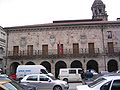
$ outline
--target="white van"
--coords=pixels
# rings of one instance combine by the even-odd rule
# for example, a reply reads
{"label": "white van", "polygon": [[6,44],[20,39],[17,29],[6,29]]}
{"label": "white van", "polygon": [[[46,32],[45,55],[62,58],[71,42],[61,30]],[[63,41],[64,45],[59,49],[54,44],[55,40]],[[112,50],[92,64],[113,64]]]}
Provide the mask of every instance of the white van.
{"label": "white van", "polygon": [[54,77],[53,74],[49,73],[48,72],[44,66],[40,65],[19,65],[16,70],[16,78],[17,80],[21,79],[25,76],[29,74],[46,74],[51,77]]}
{"label": "white van", "polygon": [[82,81],[81,75],[83,72],[84,71],[80,68],[61,68],[59,72],[59,79],[62,80],[69,82],[80,81]]}

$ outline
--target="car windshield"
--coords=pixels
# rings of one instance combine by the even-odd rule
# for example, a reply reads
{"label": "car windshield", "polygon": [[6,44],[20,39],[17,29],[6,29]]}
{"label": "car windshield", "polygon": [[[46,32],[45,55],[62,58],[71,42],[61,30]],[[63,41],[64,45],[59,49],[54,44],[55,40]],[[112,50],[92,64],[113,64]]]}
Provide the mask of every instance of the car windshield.
{"label": "car windshield", "polygon": [[92,88],[93,87],[97,85],[106,80],[105,78],[101,78],[94,80],[92,83],[88,84],[88,86]]}
{"label": "car windshield", "polygon": [[48,74],[48,72],[46,70],[42,69],[41,68],[41,72],[44,74]]}
{"label": "car windshield", "polygon": [[2,84],[4,85],[4,86],[10,90],[24,90],[20,87],[16,86],[9,82],[9,83]]}

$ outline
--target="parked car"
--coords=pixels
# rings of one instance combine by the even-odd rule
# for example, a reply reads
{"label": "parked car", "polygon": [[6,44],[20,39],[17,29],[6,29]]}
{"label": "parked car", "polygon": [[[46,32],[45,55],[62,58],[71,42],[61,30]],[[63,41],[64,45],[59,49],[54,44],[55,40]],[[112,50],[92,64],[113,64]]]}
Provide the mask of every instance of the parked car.
{"label": "parked car", "polygon": [[66,81],[58,80],[54,79],[50,77],[45,74],[30,74],[28,75],[27,75],[22,79],[20,84],[23,85],[31,85],[36,87],[36,90],[45,90],[43,89],[48,90],[68,90],[69,86],[67,82]]}
{"label": "parked car", "polygon": [[91,83],[87,85],[80,85],[76,87],[76,90],[120,90],[120,76],[118,75],[109,75],[107,76],[103,76],[99,77]]}
{"label": "parked car", "polygon": [[59,79],[61,80],[65,80],[63,81],[69,82],[82,81],[81,74],[83,73],[83,69],[81,68],[61,68],[59,72]]}
{"label": "parked car", "polygon": [[86,71],[90,71],[90,72],[94,74],[92,75],[97,75],[98,73],[93,69],[89,69]]}
{"label": "parked car", "polygon": [[24,89],[20,86],[18,84],[14,83],[10,80],[0,80],[0,90],[26,90]]}
{"label": "parked car", "polygon": [[[24,86],[24,85],[23,86],[18,83],[18,82],[10,78],[10,79],[8,75],[5,74],[0,74],[0,82],[2,82],[1,84],[2,84],[2,86],[3,88],[6,87],[7,89],[0,89],[0,90],[35,90],[35,87],[32,86]],[[4,81],[4,82],[3,82]],[[1,85],[0,85],[1,86]],[[5,86],[4,85],[5,85]],[[4,86],[4,87],[3,86]]]}

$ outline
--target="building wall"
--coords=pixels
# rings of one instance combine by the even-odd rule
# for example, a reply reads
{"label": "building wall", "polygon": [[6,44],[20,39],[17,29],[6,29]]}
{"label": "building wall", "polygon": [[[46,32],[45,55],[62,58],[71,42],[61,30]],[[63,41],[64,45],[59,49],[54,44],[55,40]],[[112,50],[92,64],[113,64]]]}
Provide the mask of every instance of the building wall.
{"label": "building wall", "polygon": [[[57,44],[63,44],[64,51],[65,50],[70,50],[70,52],[73,52],[73,43],[78,43],[79,45],[79,51],[81,52],[82,49],[87,49],[87,53],[88,51],[88,43],[94,43],[94,48],[99,49],[99,55],[96,57],[89,57],[85,56],[77,57],[72,57],[67,56],[67,58],[39,58],[41,57],[31,58],[27,59],[23,57],[22,59],[17,58],[11,58],[7,57],[7,67],[9,71],[9,73],[12,71],[10,70],[13,63],[16,62],[19,64],[25,64],[28,62],[34,62],[34,64],[40,64],[45,61],[49,62],[51,66],[51,72],[55,74],[56,65],[59,61],[63,61],[66,63],[67,67],[71,67],[72,62],[76,61],[76,60],[81,62],[83,68],[86,70],[88,66],[87,65],[89,61],[94,60],[98,65],[98,71],[108,70],[108,63],[110,60],[114,60],[117,61],[118,65],[118,70],[120,67],[119,60],[119,56],[113,56],[115,55],[109,56],[106,54],[104,53],[107,51],[108,45],[107,47],[107,42],[113,42],[114,47],[119,51],[120,39],[119,41],[120,30],[119,32],[120,26],[118,25],[111,24],[113,25],[111,25],[105,24],[105,27],[101,27],[101,24],[96,24],[86,25],[88,24],[81,25],[81,24],[73,26],[71,25],[68,26],[63,24],[64,25],[59,26],[51,25],[46,27],[45,25],[44,27],[38,26],[27,26],[27,28],[23,26],[24,27],[16,27],[6,28],[4,29],[8,31],[8,47],[7,51],[13,51],[13,46],[19,46],[19,52],[25,50],[27,50],[27,45],[33,45],[33,50],[42,50],[42,45],[47,44],[48,46],[48,48],[49,54],[54,53],[52,54],[57,54]],[[112,33],[112,38],[108,39],[108,31],[111,31]]]}
{"label": "building wall", "polygon": [[4,57],[3,56],[5,55],[6,51],[6,32],[2,29],[4,28],[0,27],[0,68],[3,68],[4,67],[3,62],[4,64]]}

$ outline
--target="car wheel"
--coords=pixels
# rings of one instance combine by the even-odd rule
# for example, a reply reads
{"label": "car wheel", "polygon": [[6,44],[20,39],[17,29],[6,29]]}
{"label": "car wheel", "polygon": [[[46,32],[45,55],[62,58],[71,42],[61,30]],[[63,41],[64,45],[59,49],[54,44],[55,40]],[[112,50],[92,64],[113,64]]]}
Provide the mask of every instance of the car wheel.
{"label": "car wheel", "polygon": [[56,86],[52,89],[55,90],[62,90],[62,87],[60,86]]}

